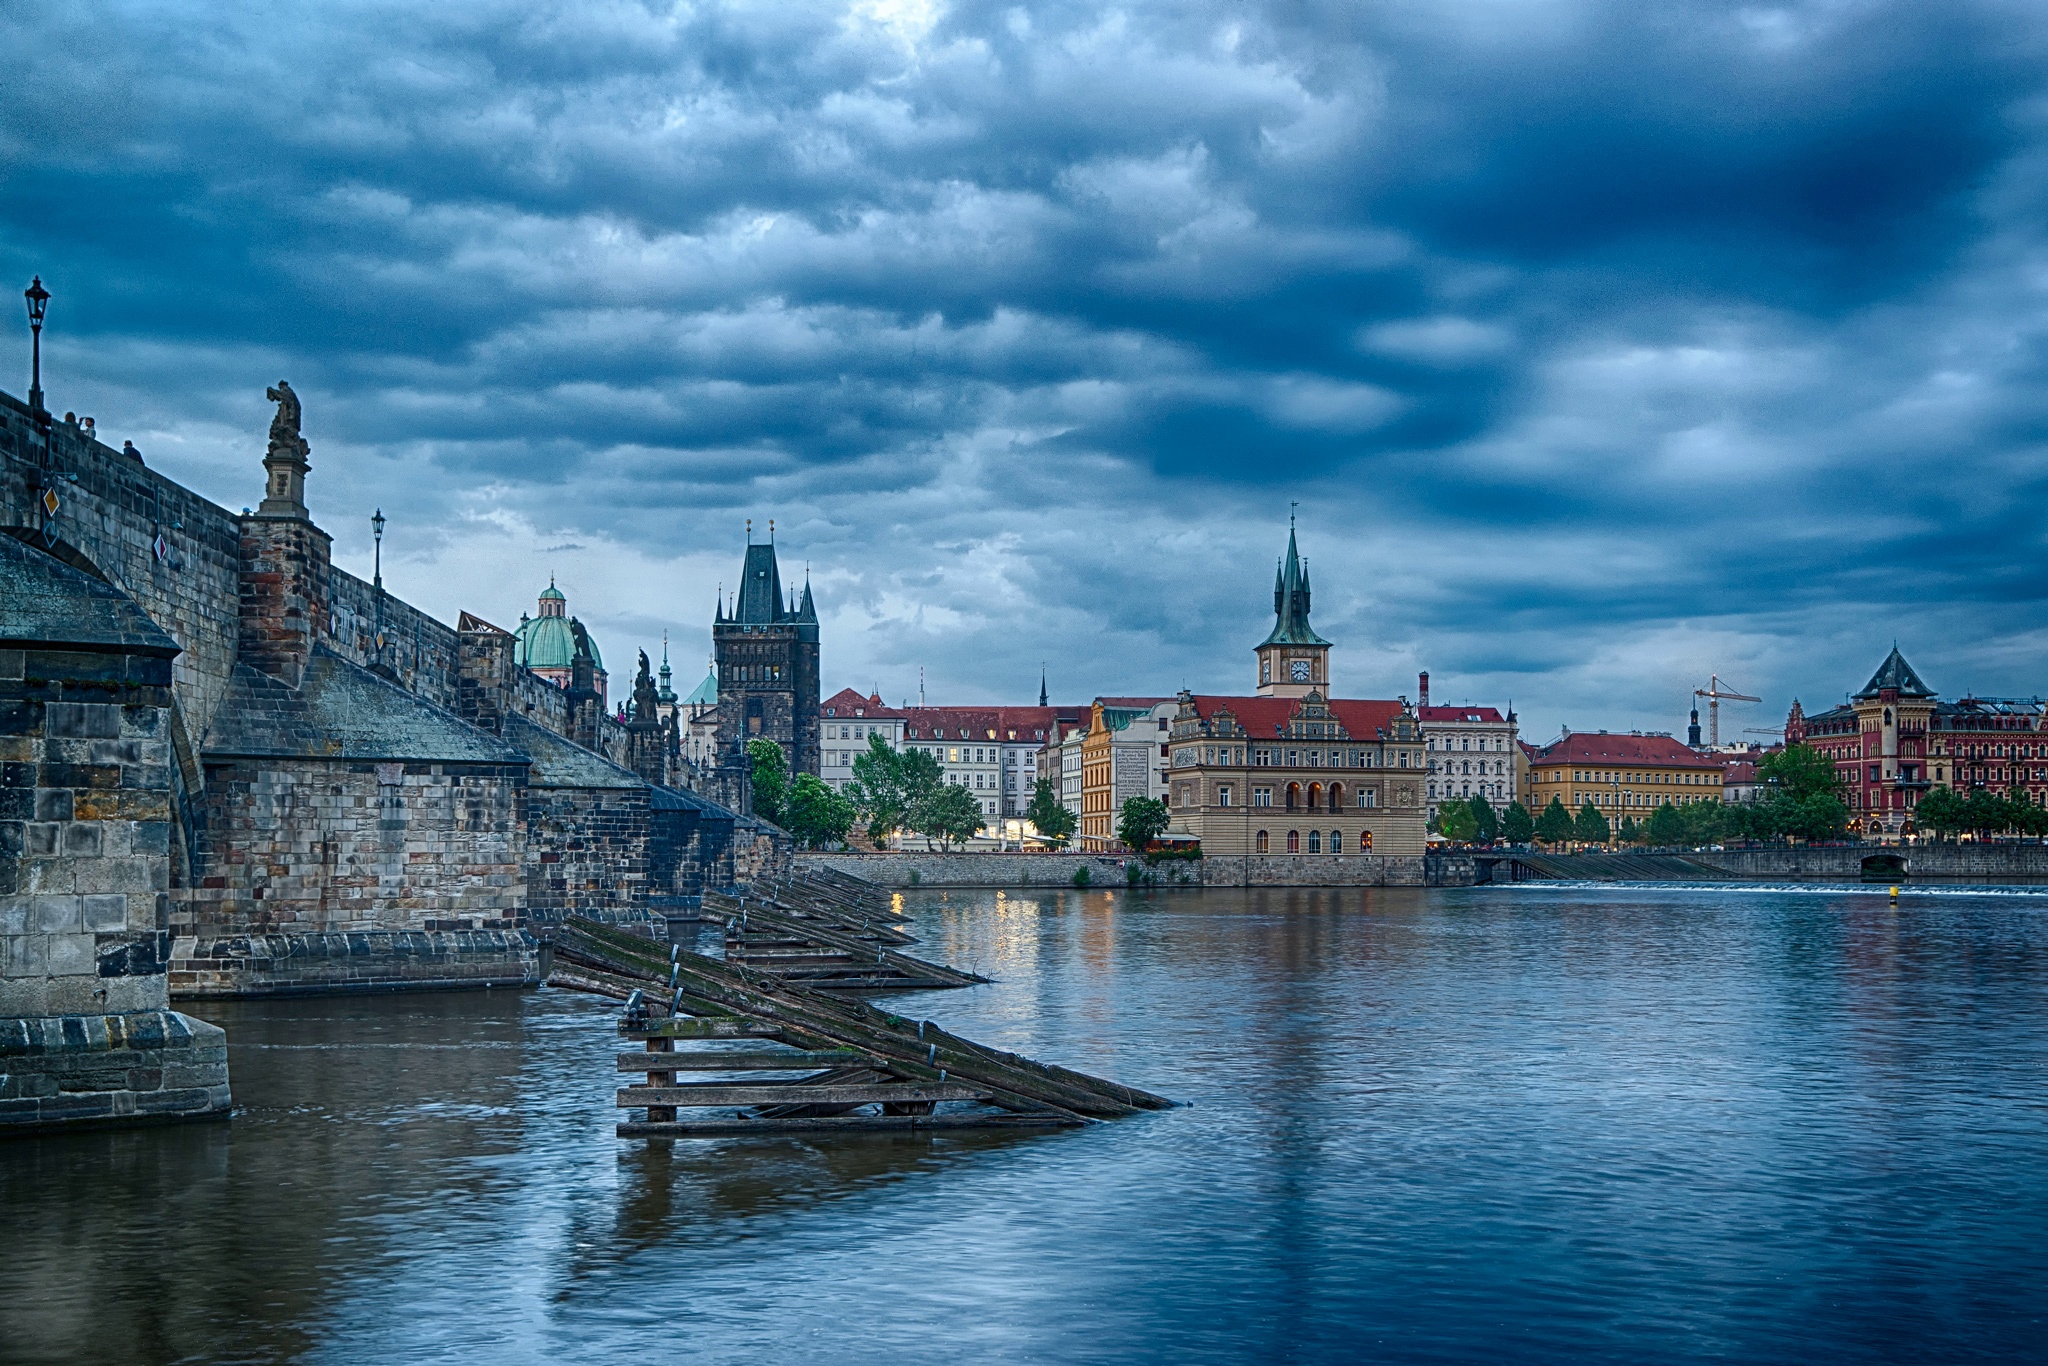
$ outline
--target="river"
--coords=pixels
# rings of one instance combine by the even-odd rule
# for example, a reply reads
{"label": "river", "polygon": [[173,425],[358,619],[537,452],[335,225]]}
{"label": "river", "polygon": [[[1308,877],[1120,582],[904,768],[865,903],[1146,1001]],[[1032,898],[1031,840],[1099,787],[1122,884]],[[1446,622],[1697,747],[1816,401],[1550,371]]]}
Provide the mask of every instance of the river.
{"label": "river", "polygon": [[1055,1133],[647,1143],[614,1138],[613,1005],[557,990],[204,1004],[192,1011],[228,1028],[237,1112],[227,1124],[6,1141],[0,1148],[0,1359],[12,1362],[1288,1362],[2041,1361],[2048,1328],[2048,894],[1907,892],[1895,910],[1880,892],[1526,886],[1453,890],[919,893],[908,899],[925,954],[992,975],[994,986],[889,1001],[979,1040],[1109,1076],[1188,1102],[1172,1111]]}

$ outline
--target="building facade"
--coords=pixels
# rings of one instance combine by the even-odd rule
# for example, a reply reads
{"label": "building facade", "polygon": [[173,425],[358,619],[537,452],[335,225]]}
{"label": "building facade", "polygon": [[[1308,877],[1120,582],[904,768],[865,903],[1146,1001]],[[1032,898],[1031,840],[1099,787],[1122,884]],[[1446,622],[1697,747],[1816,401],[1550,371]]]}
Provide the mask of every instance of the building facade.
{"label": "building facade", "polygon": [[1940,785],[1966,795],[1979,789],[2003,796],[2022,796],[2039,806],[2048,792],[2048,716],[2039,698],[1966,698],[1943,703],[1895,647],[1864,687],[1840,706],[1808,717],[1796,699],[1787,720],[1786,744],[1807,744],[1834,761],[1843,797],[1850,808],[1852,832],[1870,835],[1911,833],[1911,813],[1927,792]]}
{"label": "building facade", "polygon": [[1427,671],[1419,675],[1417,718],[1424,744],[1429,776],[1424,787],[1428,816],[1434,819],[1439,801],[1482,797],[1498,810],[1520,798],[1518,725],[1515,713],[1486,706],[1431,706]]}
{"label": "building facade", "polygon": [[1081,739],[1081,804],[1078,834],[1082,850],[1105,851],[1119,847],[1115,831],[1123,803],[1132,797],[1166,798],[1169,732],[1179,704],[1176,698],[1114,697],[1096,699],[1090,709],[1088,727]]}
{"label": "building facade", "polygon": [[853,779],[852,762],[868,750],[872,737],[881,737],[893,750],[903,748],[906,713],[884,706],[878,694],[863,697],[849,687],[825,700],[822,705],[822,754],[821,777],[834,790],[843,790]]}
{"label": "building facade", "polygon": [[747,544],[740,588],[729,609],[720,602],[712,630],[717,681],[718,753],[714,792],[722,802],[741,810],[751,809],[751,767],[744,755],[747,744],[762,738],[782,746],[792,775],[821,776],[821,718],[819,627],[808,580],[798,601],[787,598],[781,585],[771,525],[771,541]]}
{"label": "building facade", "polygon": [[1425,749],[1415,709],[1402,700],[1327,699],[1330,645],[1310,627],[1308,578],[1291,526],[1288,549],[1275,587],[1276,626],[1255,649],[1258,687],[1253,696],[1211,696],[1184,692],[1174,699],[1167,734],[1166,797],[1174,833],[1198,839],[1205,855],[1361,854],[1416,855],[1425,851]]}
{"label": "building facade", "polygon": [[946,781],[971,791],[983,808],[986,829],[1003,835],[1004,820],[1021,821],[1039,774],[1041,756],[1060,714],[1058,708],[1039,707],[916,707],[903,710],[903,745],[931,754],[940,765]]}
{"label": "building facade", "polygon": [[1589,802],[1615,826],[1626,816],[1640,823],[1666,801],[1675,806],[1722,801],[1723,765],[1717,758],[1700,754],[1667,734],[1635,732],[1620,734],[1601,732],[1572,732],[1537,750],[1530,760],[1530,784],[1525,806],[1538,816],[1555,797],[1574,815]]}

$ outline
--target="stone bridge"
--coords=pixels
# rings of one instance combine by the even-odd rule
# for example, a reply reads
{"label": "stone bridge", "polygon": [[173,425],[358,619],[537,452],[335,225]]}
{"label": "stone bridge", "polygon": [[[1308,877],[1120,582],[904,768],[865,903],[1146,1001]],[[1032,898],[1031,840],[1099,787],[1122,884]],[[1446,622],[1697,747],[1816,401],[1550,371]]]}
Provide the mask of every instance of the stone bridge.
{"label": "stone bridge", "polygon": [[304,499],[310,446],[298,435],[298,400],[279,384],[260,507],[233,514],[67,423],[0,393],[0,1129],[222,1112],[229,1101],[221,1031],[168,1009],[175,998],[535,982],[542,942],[566,914],[651,923],[703,892],[787,868],[788,836],[686,789],[675,727],[656,719],[651,680],[637,677],[635,721],[612,720],[585,670],[562,687],[515,665],[511,634],[466,612],[453,628],[335,566]]}

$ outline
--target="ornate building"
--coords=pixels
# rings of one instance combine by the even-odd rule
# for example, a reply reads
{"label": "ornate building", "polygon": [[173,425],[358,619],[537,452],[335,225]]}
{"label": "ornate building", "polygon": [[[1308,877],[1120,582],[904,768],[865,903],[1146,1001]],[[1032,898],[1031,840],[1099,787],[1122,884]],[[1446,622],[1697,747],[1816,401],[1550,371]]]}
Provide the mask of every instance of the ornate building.
{"label": "ornate building", "polygon": [[577,655],[587,652],[593,671],[593,685],[602,707],[607,697],[607,678],[597,646],[579,620],[568,615],[565,595],[557,588],[551,576],[550,584],[539,596],[537,617],[523,615],[514,633],[514,663],[566,689],[571,686]]}
{"label": "ornate building", "polygon": [[1852,830],[1866,834],[1906,833],[1912,810],[1927,791],[1941,785],[1965,794],[1975,790],[2024,797],[2038,805],[2048,793],[2048,714],[2039,698],[2012,699],[1965,697],[1953,702],[1941,702],[1895,647],[1865,686],[1842,705],[1808,717],[1795,699],[1785,727],[1787,744],[1805,743],[1833,760],[1852,819]]}
{"label": "ornate building", "polygon": [[745,811],[751,807],[750,769],[744,757],[746,744],[766,738],[783,746],[792,774],[821,775],[819,628],[808,579],[798,602],[784,597],[770,524],[771,541],[761,544],[751,543],[751,523],[739,591],[729,611],[720,602],[713,627],[718,703],[719,766],[716,781],[718,799]]}
{"label": "ornate building", "polygon": [[1511,706],[1505,715],[1491,706],[1431,706],[1428,672],[1420,672],[1417,713],[1431,774],[1426,791],[1428,813],[1433,819],[1441,801],[1480,796],[1498,809],[1520,798],[1518,720]]}
{"label": "ornate building", "polygon": [[1425,850],[1424,749],[1415,711],[1405,700],[1327,699],[1329,645],[1309,625],[1309,584],[1291,526],[1288,551],[1275,586],[1275,627],[1257,648],[1258,688],[1255,696],[1179,695],[1168,733],[1168,802],[1174,833],[1196,837],[1207,855],[1419,855]]}

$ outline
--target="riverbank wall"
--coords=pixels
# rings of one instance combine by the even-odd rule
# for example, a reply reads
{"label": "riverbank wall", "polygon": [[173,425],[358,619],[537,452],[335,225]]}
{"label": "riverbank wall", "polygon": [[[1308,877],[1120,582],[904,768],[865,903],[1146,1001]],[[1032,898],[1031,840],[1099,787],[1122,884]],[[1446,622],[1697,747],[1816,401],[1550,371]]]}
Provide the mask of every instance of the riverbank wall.
{"label": "riverbank wall", "polygon": [[840,871],[892,889],[919,887],[1121,887],[1129,884],[1129,867],[1135,865],[1151,885],[1201,887],[1337,887],[1471,885],[1476,874],[1470,857],[1342,855],[1248,856],[1166,859],[1149,867],[1136,857],[1072,853],[890,853],[850,854],[812,853],[798,855],[798,866]]}

